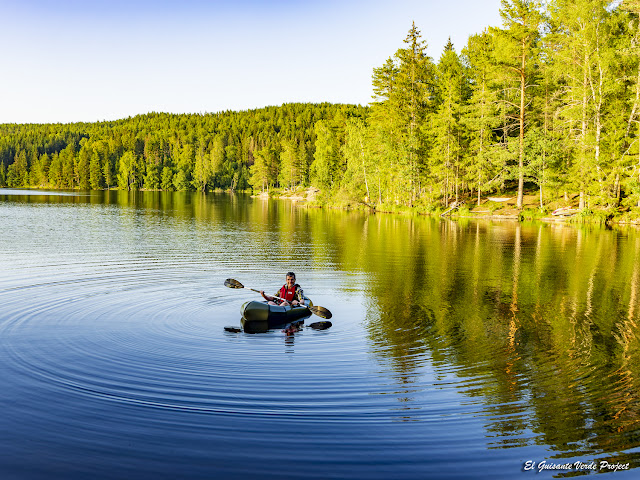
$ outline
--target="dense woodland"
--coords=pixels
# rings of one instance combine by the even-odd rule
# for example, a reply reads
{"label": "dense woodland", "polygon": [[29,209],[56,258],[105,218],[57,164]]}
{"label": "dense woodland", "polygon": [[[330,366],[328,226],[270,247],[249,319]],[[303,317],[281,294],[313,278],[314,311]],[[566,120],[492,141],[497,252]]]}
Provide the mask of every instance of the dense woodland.
{"label": "dense woodland", "polygon": [[455,201],[478,202],[489,193],[517,190],[517,206],[522,208],[524,189],[537,192],[541,208],[559,196],[579,198],[579,208],[610,208],[640,205],[640,1],[558,0],[543,3],[533,0],[502,0],[502,25],[471,36],[458,54],[450,41],[436,61],[427,55],[427,45],[415,23],[410,29],[402,47],[373,71],[374,98],[369,106],[318,104],[292,104],[247,111],[210,114],[149,114],[111,122],[34,125],[0,125],[0,186],[95,189],[212,190],[217,189],[267,191],[273,188],[292,189],[311,186],[321,189],[321,200],[332,203],[362,202],[379,208],[414,207],[436,209]]}
{"label": "dense woodland", "polygon": [[175,114],[153,113],[111,122],[41,125],[0,125],[0,182],[9,187],[31,186],[90,189],[115,188],[124,189],[176,190],[249,189],[256,180],[259,165],[264,164],[271,179],[265,185],[301,185],[309,183],[316,143],[315,130],[324,122],[329,122],[334,132],[352,116],[365,116],[366,109],[362,107],[324,104],[289,104],[243,112],[226,112],[214,114]]}

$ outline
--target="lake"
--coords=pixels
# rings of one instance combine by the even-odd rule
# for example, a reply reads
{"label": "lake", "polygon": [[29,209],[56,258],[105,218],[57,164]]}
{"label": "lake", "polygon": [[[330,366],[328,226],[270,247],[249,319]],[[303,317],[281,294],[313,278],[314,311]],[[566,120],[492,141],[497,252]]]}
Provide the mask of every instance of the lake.
{"label": "lake", "polygon": [[[0,478],[5,479],[299,479],[538,478],[609,472],[617,478],[636,478],[640,464],[640,232],[635,229],[610,229],[559,224],[452,220],[303,208],[287,201],[253,199],[246,195],[144,192],[43,192],[0,189]],[[234,277],[246,286],[274,293],[292,269],[307,296],[334,313],[330,330],[305,328],[291,336],[278,328],[262,334],[228,333],[223,327],[240,324],[240,305],[260,297],[249,289],[225,289],[223,280]]]}

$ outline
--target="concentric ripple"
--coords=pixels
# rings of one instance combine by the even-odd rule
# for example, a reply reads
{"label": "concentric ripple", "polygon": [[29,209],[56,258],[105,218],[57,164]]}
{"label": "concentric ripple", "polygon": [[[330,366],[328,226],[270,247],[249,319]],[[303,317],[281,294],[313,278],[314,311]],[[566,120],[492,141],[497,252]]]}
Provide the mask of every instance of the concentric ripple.
{"label": "concentric ripple", "polygon": [[[474,313],[454,299],[439,303],[433,298],[449,298],[447,282],[436,276],[439,259],[448,256],[446,242],[437,258],[410,253],[407,245],[384,251],[378,241],[364,245],[359,239],[393,237],[403,225],[396,220],[277,209],[277,221],[263,214],[264,206],[244,198],[241,210],[215,195],[197,207],[152,208],[133,202],[51,200],[51,193],[41,201],[0,198],[1,279],[0,284],[0,405],[0,474],[9,479],[147,478],[151,479],[270,478],[463,478],[514,478],[529,458],[615,459],[637,459],[636,370],[629,362],[609,371],[592,337],[579,337],[599,322],[597,308],[579,319],[572,304],[558,299],[553,311],[565,310],[576,328],[569,351],[557,351],[547,330],[557,326],[541,322],[536,303],[512,306],[487,278],[476,279]],[[285,272],[294,268],[308,296],[333,312],[332,328],[320,332],[307,327],[290,337],[279,329],[256,335],[226,332],[223,326],[240,324],[239,305],[258,296],[249,290],[229,290],[222,285],[225,278],[237,278],[249,287],[276,290]],[[414,273],[429,289],[395,289],[410,255]],[[443,233],[429,223],[411,228],[414,243]],[[499,242],[488,242],[491,248],[504,248],[510,262],[514,253]],[[607,389],[597,387],[605,371]],[[633,342],[625,353],[634,360]],[[570,435],[559,425],[571,423]]]}

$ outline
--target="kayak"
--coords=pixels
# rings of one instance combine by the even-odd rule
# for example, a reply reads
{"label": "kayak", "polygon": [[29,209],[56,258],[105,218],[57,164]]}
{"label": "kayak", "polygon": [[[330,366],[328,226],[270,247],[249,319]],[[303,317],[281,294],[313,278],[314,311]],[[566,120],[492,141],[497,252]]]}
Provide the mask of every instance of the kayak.
{"label": "kayak", "polygon": [[[250,301],[243,304],[241,308],[242,317],[241,321],[244,331],[248,333],[262,333],[267,331],[271,328],[275,328],[299,321],[310,316],[311,312],[308,308],[300,306],[295,307],[287,306],[270,305],[266,302],[258,301]],[[307,297],[304,302],[312,306],[313,304]]]}

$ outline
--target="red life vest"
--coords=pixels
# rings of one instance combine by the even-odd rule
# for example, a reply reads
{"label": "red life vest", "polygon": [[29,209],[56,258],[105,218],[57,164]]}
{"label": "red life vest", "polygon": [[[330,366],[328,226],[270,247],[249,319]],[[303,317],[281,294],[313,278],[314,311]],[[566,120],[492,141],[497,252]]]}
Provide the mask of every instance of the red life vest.
{"label": "red life vest", "polygon": [[286,300],[290,302],[294,300],[296,296],[296,289],[297,285],[298,284],[294,285],[292,289],[287,289],[287,285],[283,285],[280,290],[279,297]]}

